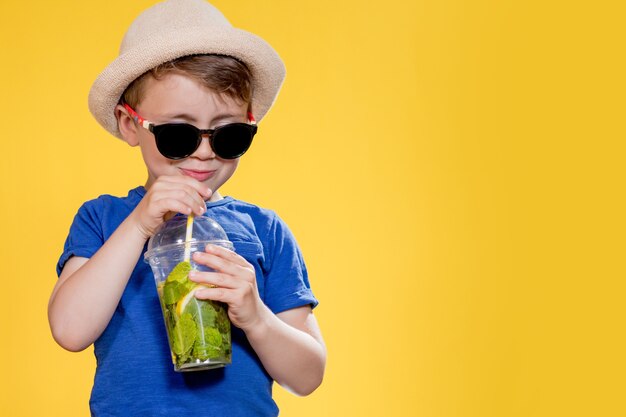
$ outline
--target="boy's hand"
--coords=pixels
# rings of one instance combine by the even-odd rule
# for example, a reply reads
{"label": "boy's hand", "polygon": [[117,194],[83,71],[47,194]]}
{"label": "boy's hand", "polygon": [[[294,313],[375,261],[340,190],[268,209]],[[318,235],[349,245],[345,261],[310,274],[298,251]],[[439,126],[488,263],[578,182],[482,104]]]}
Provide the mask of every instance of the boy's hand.
{"label": "boy's hand", "polygon": [[131,214],[135,219],[138,229],[146,239],[154,235],[156,228],[175,213],[202,215],[206,210],[205,200],[210,198],[212,191],[195,179],[187,176],[161,176],[151,186],[144,197]]}
{"label": "boy's hand", "polygon": [[256,324],[266,309],[258,294],[254,267],[242,257],[234,252],[222,247],[208,244],[204,252],[195,252],[192,259],[197,263],[213,268],[216,272],[208,272],[194,271],[190,272],[189,277],[192,281],[215,287],[199,289],[194,293],[198,299],[208,299],[228,303],[228,314],[233,324],[245,331],[254,328]]}

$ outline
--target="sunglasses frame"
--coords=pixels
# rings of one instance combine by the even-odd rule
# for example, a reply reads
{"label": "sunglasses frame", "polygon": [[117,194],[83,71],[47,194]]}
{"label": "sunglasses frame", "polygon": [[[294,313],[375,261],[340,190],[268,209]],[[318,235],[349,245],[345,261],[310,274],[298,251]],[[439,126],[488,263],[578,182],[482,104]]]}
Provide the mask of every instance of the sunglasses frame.
{"label": "sunglasses frame", "polygon": [[[210,147],[219,158],[229,160],[236,159],[242,156],[249,148],[256,133],[258,128],[255,120],[251,112],[247,114],[250,123],[231,123],[212,129],[199,129],[194,125],[187,123],[168,123],[157,125],[144,119],[131,107],[127,103],[123,103],[123,107],[127,110],[135,122],[145,129],[151,132],[155,137],[157,148],[162,155],[169,159],[175,160],[184,159],[192,155],[197,150],[201,143],[203,135],[208,135]],[[158,132],[161,128],[177,125],[185,126],[192,128],[197,134],[196,145],[191,153],[181,156],[172,157],[163,153],[158,145]],[[220,155],[215,151],[214,142],[214,137],[216,133],[225,128],[234,125],[241,126],[245,126],[248,130],[250,134],[250,141],[244,150],[235,156],[224,157]]]}

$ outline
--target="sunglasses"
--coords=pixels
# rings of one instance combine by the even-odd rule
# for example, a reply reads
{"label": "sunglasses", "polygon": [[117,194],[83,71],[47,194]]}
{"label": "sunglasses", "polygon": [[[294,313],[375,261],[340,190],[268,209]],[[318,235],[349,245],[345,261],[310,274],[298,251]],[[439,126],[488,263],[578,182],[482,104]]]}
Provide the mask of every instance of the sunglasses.
{"label": "sunglasses", "polygon": [[251,112],[247,112],[250,123],[231,123],[212,129],[199,129],[188,123],[170,123],[155,125],[139,116],[127,103],[122,104],[137,123],[154,134],[157,148],[161,154],[167,158],[175,160],[187,158],[197,150],[201,143],[203,135],[208,135],[211,148],[219,158],[229,160],[241,157],[249,148],[253,138],[257,131],[257,126]]}

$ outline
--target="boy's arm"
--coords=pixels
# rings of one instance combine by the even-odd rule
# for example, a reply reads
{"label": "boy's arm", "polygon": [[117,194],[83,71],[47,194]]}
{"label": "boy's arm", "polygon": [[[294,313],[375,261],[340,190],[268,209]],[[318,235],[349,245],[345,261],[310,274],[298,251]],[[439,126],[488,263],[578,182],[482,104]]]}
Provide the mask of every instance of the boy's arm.
{"label": "boy's arm", "polygon": [[319,328],[310,306],[304,306],[282,312],[275,315],[266,307],[262,318],[257,325],[246,332],[249,342],[259,357],[268,373],[283,387],[299,395],[307,395],[313,392],[321,383],[323,378],[326,360],[326,348]]}
{"label": "boy's arm", "polygon": [[103,332],[113,315],[129,279],[141,254],[146,241],[169,213],[176,212],[188,214],[193,212],[200,216],[206,209],[204,199],[211,197],[211,191],[206,189],[198,180],[182,176],[172,177],[162,176],[152,185],[142,200],[96,253],[90,259],[74,257],[67,261],[50,298],[48,310],[48,317],[53,336],[60,345],[69,351],[80,351],[92,344]]}
{"label": "boy's arm", "polygon": [[145,238],[129,216],[114,233],[91,258],[72,257],[65,265],[50,298],[48,314],[52,335],[59,345],[70,351],[81,351],[93,343],[101,334],[108,324],[112,316],[145,244]]}
{"label": "boy's arm", "polygon": [[275,314],[263,303],[259,296],[254,268],[243,257],[228,249],[208,244],[204,252],[193,253],[194,261],[210,267],[216,272],[191,271],[189,275],[190,279],[196,282],[213,286],[196,291],[196,298],[221,301],[228,304],[228,314],[233,324],[243,330],[266,370],[280,385],[299,395],[307,395],[314,391],[322,382],[326,359],[326,349],[316,320],[311,311],[311,306],[299,307]]}

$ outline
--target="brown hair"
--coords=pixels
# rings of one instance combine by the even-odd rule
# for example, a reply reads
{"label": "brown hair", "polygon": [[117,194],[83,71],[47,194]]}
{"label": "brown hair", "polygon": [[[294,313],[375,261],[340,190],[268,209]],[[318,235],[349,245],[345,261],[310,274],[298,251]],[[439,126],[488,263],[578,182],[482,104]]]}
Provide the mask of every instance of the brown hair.
{"label": "brown hair", "polygon": [[138,105],[142,99],[144,93],[143,89],[145,82],[150,76],[158,80],[170,73],[176,73],[188,76],[211,90],[250,105],[252,97],[252,74],[244,63],[230,56],[209,54],[205,55],[197,55],[185,56],[162,64],[145,73],[133,81],[124,92],[121,98],[122,102],[134,107]]}

